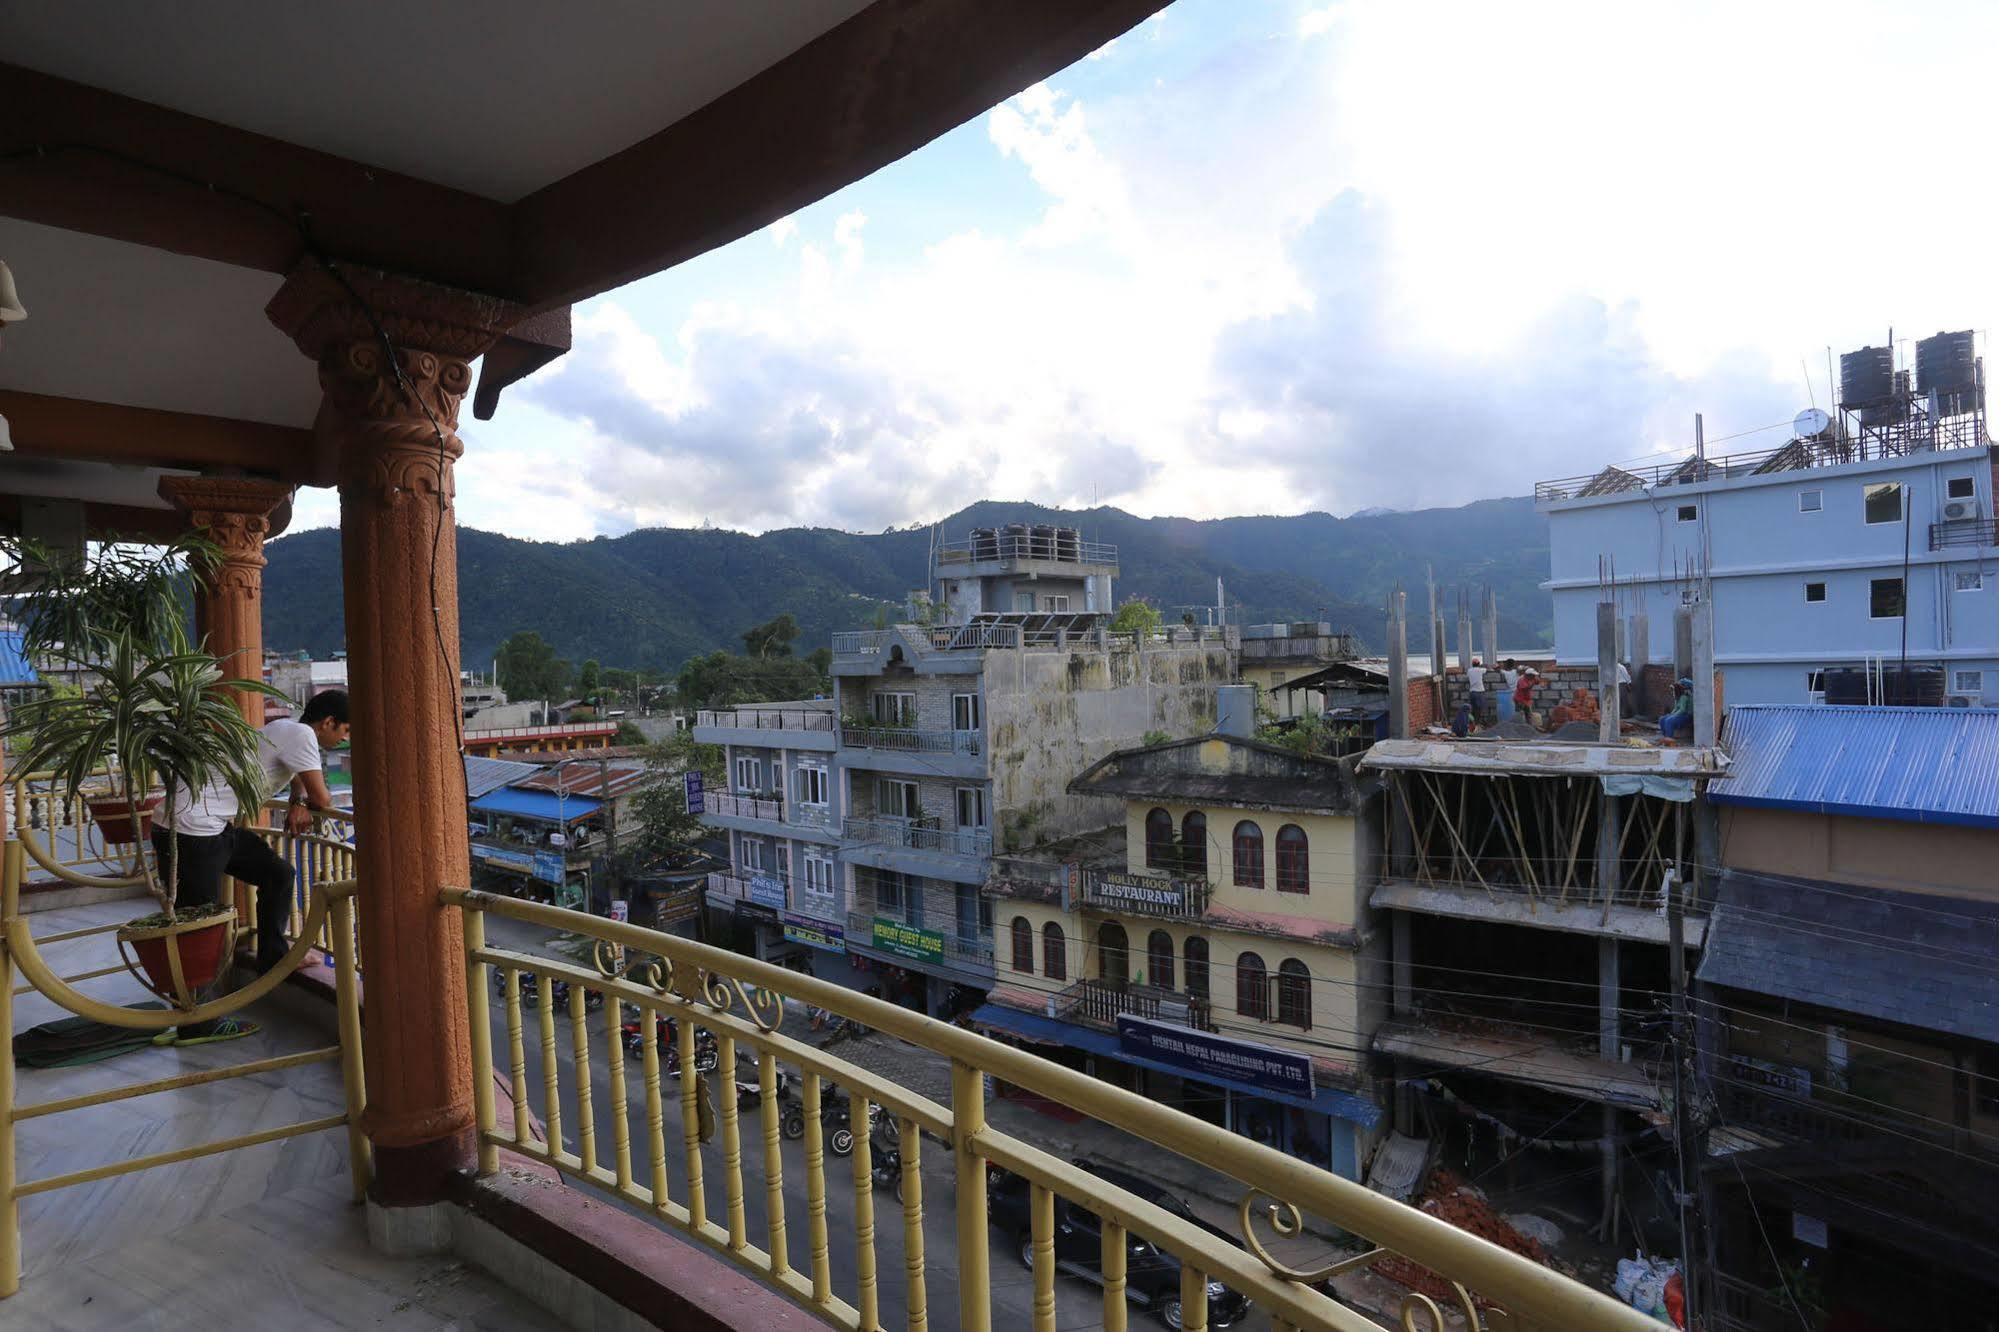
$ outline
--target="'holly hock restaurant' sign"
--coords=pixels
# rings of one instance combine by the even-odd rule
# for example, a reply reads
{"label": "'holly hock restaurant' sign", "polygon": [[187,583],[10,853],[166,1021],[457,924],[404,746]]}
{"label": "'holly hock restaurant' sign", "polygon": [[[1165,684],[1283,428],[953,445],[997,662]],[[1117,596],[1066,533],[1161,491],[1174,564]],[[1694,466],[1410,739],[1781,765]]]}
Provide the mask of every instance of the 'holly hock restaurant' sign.
{"label": "'holly hock restaurant' sign", "polygon": [[1316,1093],[1310,1056],[1165,1023],[1120,1014],[1117,1020],[1120,1048],[1129,1053],[1185,1071],[1189,1075],[1209,1081],[1249,1085],[1260,1089],[1309,1099]]}
{"label": "'holly hock restaurant' sign", "polygon": [[1086,905],[1153,916],[1185,916],[1199,913],[1204,905],[1194,897],[1200,885],[1193,882],[1125,873],[1087,873],[1083,880],[1083,900]]}

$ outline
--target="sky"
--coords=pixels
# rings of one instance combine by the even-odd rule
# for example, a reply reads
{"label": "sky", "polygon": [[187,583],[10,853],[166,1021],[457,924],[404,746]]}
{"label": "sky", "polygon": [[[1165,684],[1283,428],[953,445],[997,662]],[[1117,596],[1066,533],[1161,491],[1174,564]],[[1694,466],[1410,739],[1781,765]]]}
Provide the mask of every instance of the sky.
{"label": "sky", "polygon": [[[735,243],[577,307],[574,351],[505,395],[494,422],[462,421],[460,524],[533,539],[567,540],[652,526],[887,528],[934,521],[980,498],[1202,517],[1440,506],[1531,492],[1533,482],[1690,450],[1696,411],[1716,452],[1777,447],[1800,409],[1829,402],[1827,353],[1960,328],[1984,330],[1999,293],[1990,55],[1999,49],[1999,4],[1965,3],[1534,4],[1181,0],[1101,50],[864,180]],[[337,521],[331,492],[302,492],[298,527]]]}

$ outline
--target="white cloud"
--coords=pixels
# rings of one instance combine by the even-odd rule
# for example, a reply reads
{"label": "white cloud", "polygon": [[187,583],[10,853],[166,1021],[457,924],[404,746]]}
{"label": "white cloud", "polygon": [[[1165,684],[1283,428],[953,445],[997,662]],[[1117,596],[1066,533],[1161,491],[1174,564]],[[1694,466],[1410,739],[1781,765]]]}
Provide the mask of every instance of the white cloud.
{"label": "white cloud", "polygon": [[834,244],[841,254],[843,267],[850,272],[860,266],[863,255],[862,231],[867,221],[866,214],[857,209],[841,214],[836,221],[834,232]]}
{"label": "white cloud", "polygon": [[765,229],[776,248],[783,249],[788,241],[797,234],[798,226],[795,217],[788,215],[771,224]]}

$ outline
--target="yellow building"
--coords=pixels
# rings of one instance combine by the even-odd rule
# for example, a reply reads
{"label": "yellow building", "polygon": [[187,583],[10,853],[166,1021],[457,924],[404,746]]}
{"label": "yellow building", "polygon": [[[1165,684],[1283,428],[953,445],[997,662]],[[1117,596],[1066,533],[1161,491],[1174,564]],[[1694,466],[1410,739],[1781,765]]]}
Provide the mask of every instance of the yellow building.
{"label": "yellow building", "polygon": [[999,859],[986,888],[993,901],[996,986],[975,1020],[996,1034],[1024,1041],[1099,1075],[1355,1178],[1380,1111],[1365,1089],[1363,1032],[1374,1022],[1359,967],[1364,901],[1358,892],[1359,795],[1352,766],[1243,738],[1217,735],[1115,752],[1074,779],[1070,793],[1123,801],[1124,823]]}

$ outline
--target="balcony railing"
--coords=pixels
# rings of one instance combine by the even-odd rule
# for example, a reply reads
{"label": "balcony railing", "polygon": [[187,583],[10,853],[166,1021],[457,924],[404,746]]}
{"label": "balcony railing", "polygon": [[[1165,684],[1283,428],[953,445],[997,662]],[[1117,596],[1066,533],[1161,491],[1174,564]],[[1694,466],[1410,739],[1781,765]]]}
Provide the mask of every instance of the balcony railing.
{"label": "balcony railing", "polygon": [[763,730],[832,732],[837,728],[834,713],[826,709],[738,708],[721,710],[702,710],[697,712],[695,725],[700,728],[725,728]]}
{"label": "balcony railing", "polygon": [[705,797],[708,813],[720,816],[782,821],[785,814],[785,803],[782,798],[773,798],[714,791]]}
{"label": "balcony railing", "polygon": [[[707,891],[711,899],[729,902],[739,901],[750,902],[780,910],[788,908],[791,892],[789,876],[775,873],[756,875],[731,872],[711,872],[707,878]],[[753,877],[774,882],[781,895],[781,900],[762,900],[753,888]]]}
{"label": "balcony railing", "polygon": [[844,746],[887,752],[977,756],[983,752],[984,736],[978,731],[938,730],[919,730],[885,726],[843,727],[841,742]]}
{"label": "balcony railing", "polygon": [[857,843],[975,858],[989,857],[992,851],[992,839],[989,831],[982,829],[947,829],[924,826],[912,820],[878,817],[850,817],[844,821],[842,835],[845,840]]}
{"label": "balcony railing", "polygon": [[1051,533],[1000,534],[942,543],[937,547],[937,562],[941,565],[980,561],[1032,559],[1073,563],[1117,565],[1119,549],[1114,545],[1081,541],[1070,532]]}
{"label": "balcony railing", "polygon": [[833,633],[830,638],[831,653],[836,657],[870,657],[880,655],[892,634],[885,630]]}
{"label": "balcony railing", "polygon": [[[533,1158],[700,1242],[842,1329],[876,1329],[882,1279],[901,1281],[914,1326],[933,1295],[954,1302],[963,1332],[989,1332],[993,1324],[988,1175],[996,1167],[1025,1180],[1029,1193],[1024,1250],[1033,1268],[1037,1332],[1054,1329],[1057,1197],[1099,1217],[1104,1241],[1103,1326],[1127,1326],[1125,1264],[1132,1240],[1147,1240],[1178,1264],[1179,1327],[1205,1330],[1211,1289],[1237,1292],[1278,1327],[1366,1332],[1374,1324],[1323,1291],[1320,1283],[1399,1253],[1462,1287],[1464,1298],[1510,1312],[1507,1325],[1640,1332],[1658,1325],[1631,1308],[1428,1215],[1290,1156],[1037,1056],[821,980],[638,926],[450,887],[440,897],[464,913],[467,1013],[481,1173],[497,1172],[501,1148]],[[994,1127],[985,1118],[989,1083],[1008,1083],[1231,1177],[1243,1193],[1240,1240],[1207,1229]],[[569,980],[573,1005],[588,986],[638,1010],[647,1111],[637,1130],[620,1114],[606,1144],[588,1112],[573,1124],[575,1152],[559,1126],[567,1105],[588,1104],[593,1042],[617,1037],[616,1017],[600,1035],[574,1006],[572,1023],[557,1023],[543,986],[538,1044],[551,1057],[567,1039],[571,1060],[543,1057],[540,1084],[527,1077],[526,1036],[536,1017],[520,1003],[520,973]],[[949,1105],[780,1031],[788,1003],[815,1006],[950,1062]],[[871,1135],[856,1135],[844,1179],[828,1171],[820,1112],[829,1082],[848,1094],[851,1123],[865,1123],[876,1106],[899,1126],[901,1263],[880,1264]],[[674,1021],[682,1068],[695,1066],[698,1028],[715,1035],[722,1069],[753,1068],[760,1101],[747,1116],[731,1093],[710,1101],[700,1078],[663,1079],[655,1032]],[[1368,1238],[1379,1247],[1305,1272],[1280,1263],[1265,1243],[1272,1234],[1294,1234],[1304,1214]],[[486,945],[488,915],[600,941],[601,970]],[[930,1204],[954,1213],[956,1246],[934,1282],[925,1250],[925,1150],[951,1154],[956,1188]],[[854,1227],[839,1237],[858,1279],[836,1294],[827,1193],[852,1188]],[[780,1131],[779,1072],[797,1069],[804,1142],[790,1148]],[[746,1208],[745,1155],[760,1163],[767,1214],[753,1236]],[[503,976],[505,1048],[496,1053],[489,1023],[493,967]],[[803,1173],[808,1203],[801,1225],[776,1180]],[[496,1059],[520,1095],[502,1122],[493,1088]],[[611,1052],[609,1103],[626,1104],[624,1057]],[[1424,1309],[1441,1326],[1433,1304],[1412,1292],[1401,1305],[1405,1327]],[[719,1173],[704,1162],[705,1121],[721,1144]],[[680,1124],[668,1125],[665,1096],[677,1096]],[[1469,1325],[1498,1325],[1488,1312]]]}
{"label": "balcony railing", "polygon": [[1067,987],[1055,997],[1055,1013],[1058,1017],[1114,1031],[1120,1014],[1180,1024],[1208,1031],[1214,1030],[1210,1000],[1149,985],[1087,979]]}
{"label": "balcony railing", "polygon": [[1953,519],[1929,525],[1929,542],[1931,551],[1959,547],[1986,547],[1999,545],[1999,519]]}

